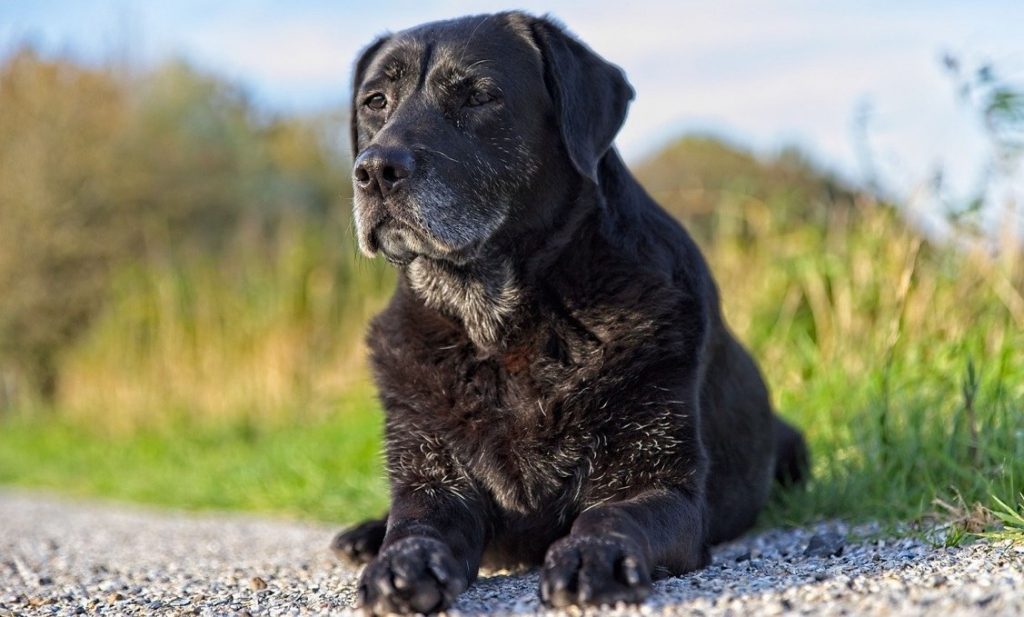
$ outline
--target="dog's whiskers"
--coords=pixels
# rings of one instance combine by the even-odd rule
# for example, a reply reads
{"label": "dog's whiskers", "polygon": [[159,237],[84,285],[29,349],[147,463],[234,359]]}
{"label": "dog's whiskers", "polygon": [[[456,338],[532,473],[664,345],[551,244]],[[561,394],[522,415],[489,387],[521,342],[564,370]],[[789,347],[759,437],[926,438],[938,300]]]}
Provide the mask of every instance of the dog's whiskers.
{"label": "dog's whiskers", "polygon": [[427,147],[428,146],[419,146],[415,149],[417,149],[436,154],[448,160],[458,164],[459,162],[458,160],[443,152],[439,150]]}

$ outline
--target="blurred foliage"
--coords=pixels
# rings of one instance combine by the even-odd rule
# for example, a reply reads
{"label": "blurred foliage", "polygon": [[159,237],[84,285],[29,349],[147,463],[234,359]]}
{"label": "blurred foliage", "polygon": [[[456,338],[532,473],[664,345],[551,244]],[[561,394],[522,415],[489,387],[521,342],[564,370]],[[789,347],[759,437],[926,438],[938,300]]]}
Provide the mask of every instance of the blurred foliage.
{"label": "blurred foliage", "polygon": [[[951,225],[961,241],[992,245],[999,251],[999,245],[1016,241],[1024,232],[1024,183],[1024,84],[1018,70],[1016,79],[1009,78],[988,61],[971,61],[947,52],[942,59],[945,70],[953,82],[961,101],[978,119],[987,143],[987,149],[980,176],[975,182],[974,194],[967,199],[951,197],[941,169],[937,171],[930,187]],[[1004,252],[1004,258],[1013,258],[1013,252]]]}
{"label": "blurred foliage", "polygon": [[129,253],[137,241],[132,204],[118,197],[122,158],[120,141],[126,132],[127,102],[121,88],[107,75],[65,63],[44,62],[28,49],[12,56],[0,69],[0,208],[0,335],[0,353],[9,371],[12,364],[44,394],[52,395],[56,387],[55,353],[80,334],[100,305],[111,261]]}
{"label": "blurred foliage", "polygon": [[1014,164],[1024,153],[1024,83],[1011,81],[1002,75],[990,61],[981,62],[974,66],[965,66],[965,61],[950,52],[943,56],[944,67],[956,84],[961,98],[977,109],[1000,162]]}
{"label": "blurred foliage", "polygon": [[241,246],[228,255],[122,269],[111,286],[106,308],[80,342],[67,352],[61,366],[61,414],[123,432],[165,426],[188,420],[209,424],[245,420],[273,427],[330,411],[323,403],[343,396],[352,385],[364,379],[362,338],[367,318],[380,307],[393,286],[393,272],[385,265],[360,258],[347,240],[351,230],[334,218],[326,218],[316,227],[305,221],[281,224],[272,243],[257,247]]}
{"label": "blurred foliage", "polygon": [[[844,215],[855,203],[856,191],[816,167],[798,150],[790,148],[769,159],[761,159],[742,149],[711,136],[688,136],[674,142],[634,168],[636,175],[655,199],[668,210],[684,221],[692,234],[705,245],[718,237],[747,233],[741,217],[719,215],[724,211],[739,211],[751,203],[762,204],[776,222],[788,226],[811,225],[827,225],[831,217]],[[741,223],[738,229],[716,229],[715,225],[726,223]]]}
{"label": "blurred foliage", "polygon": [[[34,397],[54,400],[63,384],[62,357],[82,338],[114,296],[114,303],[158,302],[161,312],[144,318],[166,330],[170,319],[182,327],[201,317],[184,315],[209,298],[191,286],[190,273],[196,270],[214,292],[251,283],[234,277],[249,264],[271,270],[264,262],[302,251],[297,279],[311,275],[333,280],[353,277],[347,197],[350,191],[346,160],[339,150],[343,113],[311,118],[273,118],[259,113],[239,89],[175,61],[141,76],[83,67],[65,59],[45,59],[26,47],[0,63],[0,307],[0,407]],[[136,328],[118,341],[131,349],[152,332],[140,330],[138,311],[111,328]],[[172,296],[127,299],[125,295],[143,295],[171,280],[178,285]],[[294,239],[305,234],[316,236],[315,242],[282,248],[281,235]],[[207,318],[225,322],[245,318],[227,310]],[[126,275],[139,281],[133,291],[124,291]],[[371,280],[381,273],[369,266]],[[206,333],[192,331],[194,341]]]}

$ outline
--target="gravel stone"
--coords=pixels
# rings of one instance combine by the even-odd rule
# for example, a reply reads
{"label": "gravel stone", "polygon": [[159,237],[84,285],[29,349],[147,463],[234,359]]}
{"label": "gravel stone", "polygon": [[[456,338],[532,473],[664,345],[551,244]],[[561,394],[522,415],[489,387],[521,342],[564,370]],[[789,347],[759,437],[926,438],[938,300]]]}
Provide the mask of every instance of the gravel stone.
{"label": "gravel stone", "polygon": [[841,556],[845,547],[845,537],[841,534],[834,531],[825,531],[820,533],[816,533],[810,540],[807,547],[804,552],[805,557],[819,557],[824,558]]}
{"label": "gravel stone", "polygon": [[[0,616],[89,614],[112,615],[351,615],[358,572],[335,560],[328,547],[337,527],[225,514],[187,514],[102,502],[79,502],[39,493],[0,489]],[[701,571],[656,582],[651,596],[643,605],[610,607],[586,614],[617,615],[936,615],[1024,615],[1024,548],[1004,543],[975,543],[955,548],[937,547],[920,538],[879,538],[878,526],[850,527],[833,521],[810,528],[764,531],[714,549],[712,565]],[[538,576],[536,571],[518,574],[503,572],[486,573],[461,597],[447,615],[580,615],[581,611],[544,611],[537,598]],[[806,555],[815,544],[828,553],[818,556]]]}

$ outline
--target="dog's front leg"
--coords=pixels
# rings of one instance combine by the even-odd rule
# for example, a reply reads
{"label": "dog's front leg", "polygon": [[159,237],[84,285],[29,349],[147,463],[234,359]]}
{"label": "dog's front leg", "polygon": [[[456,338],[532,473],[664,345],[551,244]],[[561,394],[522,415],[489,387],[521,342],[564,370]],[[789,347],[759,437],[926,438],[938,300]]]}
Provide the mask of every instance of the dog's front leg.
{"label": "dog's front leg", "polygon": [[375,559],[369,563],[361,576],[358,589],[359,604],[368,615],[382,615],[394,613],[435,613],[448,608],[459,594],[476,578],[486,539],[484,522],[480,515],[484,508],[471,498],[440,489],[426,490],[399,489],[393,493],[386,534],[380,550]]}
{"label": "dog's front leg", "polygon": [[659,489],[645,492],[626,500],[606,503],[587,509],[576,518],[569,535],[552,544],[547,553],[541,574],[540,596],[543,602],[549,606],[614,604],[618,602],[637,603],[643,601],[650,592],[652,573],[663,575],[679,574],[706,566],[709,558],[706,542],[704,497],[688,494],[682,490]]}

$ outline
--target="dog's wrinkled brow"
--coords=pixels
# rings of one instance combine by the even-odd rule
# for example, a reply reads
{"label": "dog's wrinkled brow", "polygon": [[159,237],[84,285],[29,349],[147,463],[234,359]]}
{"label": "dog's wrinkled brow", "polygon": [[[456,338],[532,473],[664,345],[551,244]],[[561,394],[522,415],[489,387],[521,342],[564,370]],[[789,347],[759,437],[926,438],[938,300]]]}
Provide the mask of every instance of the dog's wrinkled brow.
{"label": "dog's wrinkled brow", "polygon": [[383,54],[377,63],[379,67],[373,75],[373,79],[382,78],[394,82],[414,76],[418,76],[422,79],[424,71],[424,50],[422,45],[414,41],[406,40],[399,40],[394,43],[390,50]]}
{"label": "dog's wrinkled brow", "polygon": [[457,89],[469,84],[494,86],[499,81],[495,71],[486,69],[495,64],[492,60],[483,59],[465,66],[461,66],[439,61],[432,71],[428,78],[431,83],[435,84],[442,89],[449,90]]}
{"label": "dog's wrinkled brow", "polygon": [[490,59],[480,59],[464,65],[459,65],[450,53],[445,53],[443,47],[439,48],[432,42],[424,43],[402,41],[380,60],[378,70],[363,82],[362,89],[371,89],[378,86],[379,81],[397,82],[416,79],[416,89],[422,88],[427,83],[444,92],[453,92],[470,85],[495,88],[498,81],[494,69],[496,62]]}
{"label": "dog's wrinkled brow", "polygon": [[406,74],[406,64],[398,59],[391,59],[382,67],[381,74],[390,81],[396,81]]}
{"label": "dog's wrinkled brow", "polygon": [[382,78],[394,82],[407,77],[414,72],[413,68],[414,64],[412,60],[416,57],[416,55],[403,49],[397,49],[381,59],[380,68],[374,73],[374,78]]}
{"label": "dog's wrinkled brow", "polygon": [[379,80],[386,80],[393,83],[405,80],[412,80],[415,76],[417,89],[423,86],[427,81],[432,66],[437,64],[434,60],[435,43],[431,42],[405,41],[398,41],[394,47],[379,61],[379,69],[369,78],[365,81],[364,85],[371,84]]}

